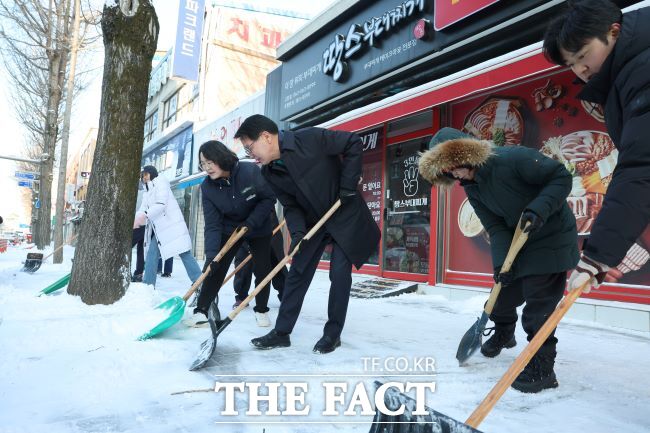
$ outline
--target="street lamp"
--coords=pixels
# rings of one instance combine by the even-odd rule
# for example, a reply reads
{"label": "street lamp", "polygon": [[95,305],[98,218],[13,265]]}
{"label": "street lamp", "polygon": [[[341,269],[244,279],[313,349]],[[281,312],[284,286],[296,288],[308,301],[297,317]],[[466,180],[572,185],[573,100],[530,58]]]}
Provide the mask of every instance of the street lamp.
{"label": "street lamp", "polygon": [[39,159],[35,160],[12,156],[6,156],[0,155],[0,159],[4,159],[17,161],[40,165],[46,162],[50,157],[50,155],[46,153],[44,153],[39,156]]}

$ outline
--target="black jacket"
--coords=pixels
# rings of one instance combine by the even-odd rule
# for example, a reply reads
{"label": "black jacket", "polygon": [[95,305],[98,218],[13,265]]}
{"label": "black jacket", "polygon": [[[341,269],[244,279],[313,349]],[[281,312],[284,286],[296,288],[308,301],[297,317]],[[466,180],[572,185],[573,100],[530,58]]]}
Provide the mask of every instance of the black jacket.
{"label": "black jacket", "polygon": [[606,123],[609,134],[619,152],[618,160],[600,212],[592,228],[588,244],[584,250],[586,255],[610,266],[618,266],[628,250],[650,222],[650,7],[624,14],[621,33],[612,52],[606,60],[598,74],[591,78],[577,97],[604,105]]}
{"label": "black jacket", "polygon": [[255,163],[247,162],[238,162],[232,171],[228,179],[221,178],[213,180],[206,176],[201,185],[203,207],[205,223],[205,253],[207,258],[214,258],[220,249],[223,237],[229,237],[238,226],[246,225],[250,229],[245,238],[253,238],[271,235],[272,229],[270,215],[274,208],[276,199],[272,191],[262,177],[260,170]]}
{"label": "black jacket", "polygon": [[544,224],[539,231],[532,234],[518,255],[513,265],[512,272],[516,277],[557,273],[574,268],[579,258],[576,224],[574,216],[565,199],[571,190],[571,175],[562,164],[549,158],[530,148],[505,146],[493,149],[494,155],[476,170],[474,182],[469,182],[463,185],[468,198],[481,222],[489,234],[494,268],[502,266],[506,256],[518,221],[523,211],[527,209],[532,210],[544,220]]}
{"label": "black jacket", "polygon": [[275,161],[262,167],[262,173],[273,189],[284,208],[285,217],[289,231],[293,234],[299,232],[306,233],[331,207],[338,200],[340,189],[357,190],[355,200],[339,209],[325,224],[326,229],[356,267],[360,268],[377,248],[380,237],[379,229],[357,188],[362,172],[362,142],[358,135],[349,132],[333,131],[321,128],[305,128],[294,132],[288,131],[281,133],[281,162]]}

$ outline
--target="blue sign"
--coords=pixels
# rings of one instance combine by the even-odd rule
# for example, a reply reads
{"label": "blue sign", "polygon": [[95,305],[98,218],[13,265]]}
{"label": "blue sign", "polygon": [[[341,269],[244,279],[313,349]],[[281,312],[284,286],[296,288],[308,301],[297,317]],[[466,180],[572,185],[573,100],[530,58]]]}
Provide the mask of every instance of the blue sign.
{"label": "blue sign", "polygon": [[173,52],[173,64],[171,77],[189,81],[198,81],[199,65],[201,50],[201,42],[205,4],[205,0],[186,0],[180,2],[179,12],[177,25],[175,46]]}
{"label": "blue sign", "polygon": [[40,199],[37,199],[34,205],[35,209],[40,209],[41,206]]}
{"label": "blue sign", "polygon": [[23,187],[27,187],[32,188],[32,182],[28,180],[24,181],[20,181],[18,182],[18,186]]}
{"label": "blue sign", "polygon": [[17,178],[34,180],[36,175],[35,173],[23,172],[16,171],[15,173],[15,177]]}
{"label": "blue sign", "polygon": [[[190,174],[190,165],[192,145],[192,126],[189,126],[162,143],[154,149],[143,154],[142,162],[142,166],[151,165],[155,166],[159,170],[159,174],[164,176],[170,181]],[[174,169],[168,171],[165,167]]]}
{"label": "blue sign", "polygon": [[30,228],[31,226],[27,224],[21,224],[23,223],[19,224],[19,228]]}

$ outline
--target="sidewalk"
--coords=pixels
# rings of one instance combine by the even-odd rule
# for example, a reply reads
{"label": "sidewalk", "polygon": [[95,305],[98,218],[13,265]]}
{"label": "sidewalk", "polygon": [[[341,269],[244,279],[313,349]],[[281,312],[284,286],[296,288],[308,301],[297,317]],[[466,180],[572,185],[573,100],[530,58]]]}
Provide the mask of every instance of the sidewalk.
{"label": "sidewalk", "polygon": [[[33,275],[18,272],[26,251],[11,249],[0,257],[0,340],[4,346],[0,361],[0,433],[27,432],[266,432],[368,432],[372,415],[324,416],[324,383],[345,382],[349,387],[341,413],[348,407],[354,385],[361,383],[371,392],[373,380],[404,382],[435,382],[435,392],[427,394],[427,406],[464,422],[525,345],[525,335],[518,324],[516,347],[491,360],[475,354],[466,367],[459,367],[455,358],[458,341],[480,313],[485,297],[479,296],[463,301],[447,301],[442,296],[414,294],[372,300],[351,298],[341,347],[329,355],[314,355],[311,348],[321,335],[326,316],[329,281],[327,272],[317,273],[291,338],[292,347],[260,352],[249,345],[250,339],[270,331],[256,326],[252,308],[246,308],[219,337],[215,356],[200,373],[187,370],[209,332],[207,328],[194,329],[178,324],[157,338],[144,342],[135,341],[160,301],[185,293],[190,284],[178,259],[171,279],[158,279],[157,291],[142,284],[132,284],[124,299],[111,306],[87,306],[63,290],[52,296],[36,298],[34,294],[69,271],[73,250],[66,247],[64,265],[45,264]],[[556,371],[561,387],[530,396],[509,389],[479,428],[486,433],[531,432],[648,433],[650,422],[645,412],[650,405],[650,338],[649,334],[585,324],[574,319],[560,324]],[[308,416],[246,415],[248,396],[237,393],[234,408],[241,413],[237,416],[222,415],[225,392],[198,392],[170,395],[180,391],[213,389],[216,382],[307,382],[306,403],[312,407]],[[220,308],[223,316],[229,312],[235,297],[231,283],[221,289]],[[273,290],[269,304],[272,321],[276,319],[279,303]],[[286,399],[281,391],[280,410],[286,409]]]}

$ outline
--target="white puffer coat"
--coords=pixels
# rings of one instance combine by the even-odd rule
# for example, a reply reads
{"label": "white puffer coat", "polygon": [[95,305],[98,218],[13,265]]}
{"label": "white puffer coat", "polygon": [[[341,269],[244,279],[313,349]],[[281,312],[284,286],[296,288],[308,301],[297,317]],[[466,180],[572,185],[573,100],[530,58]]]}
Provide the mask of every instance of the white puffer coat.
{"label": "white puffer coat", "polygon": [[163,177],[159,176],[146,183],[139,211],[146,213],[147,221],[145,233],[145,252],[149,248],[152,230],[156,237],[161,254],[163,260],[190,250],[191,246],[191,239],[181,210],[171,190],[170,183]]}

